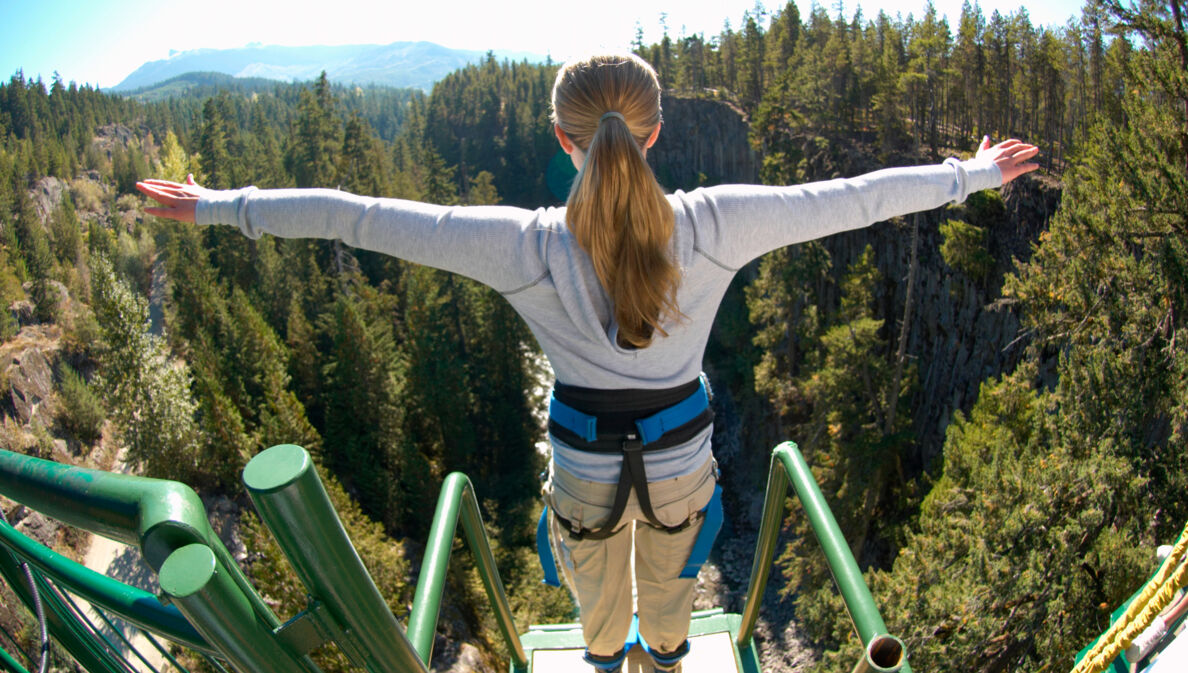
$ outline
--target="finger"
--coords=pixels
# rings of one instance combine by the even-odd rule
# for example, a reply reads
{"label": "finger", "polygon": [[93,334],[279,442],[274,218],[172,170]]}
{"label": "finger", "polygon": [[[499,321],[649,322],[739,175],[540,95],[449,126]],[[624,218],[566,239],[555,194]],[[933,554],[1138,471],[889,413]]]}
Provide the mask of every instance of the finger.
{"label": "finger", "polygon": [[138,182],[135,186],[137,190],[149,197],[159,201],[167,195],[155,186],[147,184],[143,182]]}
{"label": "finger", "polygon": [[188,173],[186,177],[186,184],[189,185],[197,185],[197,184],[192,173]]}
{"label": "finger", "polygon": [[139,189],[150,189],[156,191],[176,190],[183,186],[165,181],[143,180],[136,183],[136,187]]}
{"label": "finger", "polygon": [[990,139],[988,135],[984,135],[983,139],[979,147],[979,150],[982,151],[988,150],[991,146]]}
{"label": "finger", "polygon": [[147,196],[166,205],[172,205],[177,198],[175,195],[154,186],[141,183],[137,183],[136,188],[141,192]]}
{"label": "finger", "polygon": [[154,198],[165,197],[172,199],[196,198],[196,195],[187,186],[174,183],[168,183],[150,184],[146,182],[137,184],[137,189],[143,193]]}

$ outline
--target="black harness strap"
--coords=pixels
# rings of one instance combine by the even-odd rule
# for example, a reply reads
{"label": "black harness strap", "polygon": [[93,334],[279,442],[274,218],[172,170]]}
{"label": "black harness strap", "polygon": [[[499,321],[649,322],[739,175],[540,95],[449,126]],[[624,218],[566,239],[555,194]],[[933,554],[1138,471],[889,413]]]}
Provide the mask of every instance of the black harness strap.
{"label": "black harness strap", "polygon": [[[575,449],[601,453],[622,452],[623,461],[615,496],[607,521],[599,530],[586,529],[554,512],[558,522],[577,540],[603,540],[614,534],[623,515],[632,489],[636,491],[641,510],[651,527],[670,533],[684,531],[696,518],[692,516],[676,526],[668,526],[660,522],[651,504],[643,453],[672,447],[689,440],[711,423],[713,418],[712,407],[708,406],[692,420],[668,432],[646,446],[633,428],[629,430],[630,417],[641,418],[679,402],[698,389],[700,380],[664,391],[598,390],[557,385],[553,394],[570,405],[581,404],[583,412],[598,416],[598,440],[586,441],[562,425],[550,420],[549,431]],[[646,402],[636,398],[635,403],[644,402],[633,408],[644,411],[624,412],[632,407],[634,393],[646,398]],[[610,426],[619,432],[601,433],[603,426]],[[600,407],[608,410],[605,416],[598,413]]]}

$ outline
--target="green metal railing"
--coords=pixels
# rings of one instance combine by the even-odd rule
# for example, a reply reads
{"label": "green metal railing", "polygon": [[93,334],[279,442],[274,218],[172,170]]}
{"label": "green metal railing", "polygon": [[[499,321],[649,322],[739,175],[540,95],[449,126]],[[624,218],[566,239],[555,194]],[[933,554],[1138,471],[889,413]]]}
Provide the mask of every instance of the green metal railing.
{"label": "green metal railing", "polygon": [[786,441],[773,451],[759,535],[736,644],[742,649],[750,647],[763,593],[768,580],[784,510],[784,503],[790,481],[800,501],[823,551],[857,633],[864,645],[864,652],[855,671],[882,671],[899,670],[911,673],[902,642],[890,635],[846,541],[808,466],[795,443]]}
{"label": "green metal railing", "polygon": [[[0,573],[30,610],[35,599],[20,570],[21,561],[30,563],[42,577],[37,581],[52,635],[87,671],[123,673],[132,668],[119,652],[129,647],[108,642],[57,586],[145,630],[229,663],[232,668],[247,673],[318,672],[307,653],[328,642],[337,643],[354,665],[370,672],[427,672],[454,535],[459,519],[513,661],[522,668],[528,664],[483,525],[472,483],[460,472],[448,476],[439,499],[406,634],[376,587],[343,528],[306,450],[294,445],[280,445],[262,452],[247,464],[243,479],[256,508],[311,596],[307,609],[283,624],[267,608],[212,531],[198,497],[183,484],[72,467],[0,450],[0,493],[75,527],[139,547],[157,575],[165,600],[88,569],[23,536],[5,522],[0,522]],[[26,671],[1,646],[0,670]]]}
{"label": "green metal railing", "polygon": [[[246,467],[243,480],[264,524],[270,529],[310,596],[307,608],[284,624],[267,608],[210,527],[198,496],[182,484],[71,467],[0,450],[0,493],[73,526],[140,548],[148,564],[157,572],[163,599],[94,572],[32,541],[0,520],[0,573],[24,604],[33,606],[33,597],[19,566],[24,560],[41,574],[38,584],[52,635],[87,671],[125,673],[132,668],[118,651],[124,647],[104,642],[70,598],[71,593],[91,603],[112,630],[106,612],[208,657],[217,669],[222,661],[241,673],[319,672],[307,654],[325,643],[336,642],[353,664],[372,673],[387,671],[427,672],[450,556],[459,520],[515,671],[529,666],[493,556],[471,481],[461,473],[449,474],[441,489],[406,631],[395,618],[352,545],[304,448],[283,444],[258,454]],[[854,671],[909,671],[902,642],[889,635],[848,546],[798,448],[789,441],[773,451],[761,526],[748,590],[735,641],[739,650],[753,653],[753,633],[771,567],[789,485],[795,489],[817,537],[865,650]],[[0,671],[28,672],[0,647]]]}
{"label": "green metal railing", "polygon": [[[163,593],[162,599],[110,579],[59,556],[3,525],[0,529],[7,551],[0,555],[0,565],[9,583],[27,605],[32,605],[32,597],[11,574],[18,562],[15,553],[71,592],[140,627],[202,652],[213,653],[239,670],[265,673],[318,670],[309,659],[283,646],[276,633],[280,623],[253,588],[211,528],[199,498],[188,486],[174,482],[108,473],[55,463],[0,450],[0,493],[67,524],[139,548],[147,564],[157,572]],[[45,582],[40,595],[53,608],[47,611],[54,636],[88,671],[126,671],[125,665],[107,651],[55,595],[55,588]],[[205,550],[199,560],[194,549]]]}
{"label": "green metal railing", "polygon": [[431,658],[433,638],[439,611],[446,569],[448,564],[457,523],[461,519],[467,543],[475,558],[477,569],[485,587],[492,611],[515,665],[519,667],[527,667],[527,656],[520,640],[482,521],[478,505],[471,482],[464,474],[455,472],[446,478],[439,497],[410,617],[408,630],[410,637],[422,659],[427,661]]}

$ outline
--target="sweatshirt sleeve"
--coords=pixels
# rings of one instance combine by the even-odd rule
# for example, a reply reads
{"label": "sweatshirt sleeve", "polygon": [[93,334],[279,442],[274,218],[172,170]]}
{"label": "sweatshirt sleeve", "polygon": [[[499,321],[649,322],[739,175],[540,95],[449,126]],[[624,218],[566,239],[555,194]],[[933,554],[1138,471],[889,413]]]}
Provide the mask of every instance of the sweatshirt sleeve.
{"label": "sweatshirt sleeve", "polygon": [[540,230],[544,209],[533,211],[503,206],[441,206],[405,200],[364,197],[330,189],[294,189],[260,190],[252,187],[237,190],[209,191],[201,197],[194,212],[198,225],[224,224],[237,226],[245,235],[256,240],[264,233],[286,238],[339,239],[353,247],[375,251],[467,276],[505,293],[515,291],[539,278],[544,272]]}
{"label": "sweatshirt sleeve", "polygon": [[736,270],[758,256],[780,247],[866,226],[898,216],[964,201],[970,193],[1002,185],[1001,171],[990,161],[983,159],[961,161],[949,159],[939,165],[881,170],[857,177],[783,187],[752,185],[725,185],[677,195],[679,205],[696,225],[697,250],[725,268]]}

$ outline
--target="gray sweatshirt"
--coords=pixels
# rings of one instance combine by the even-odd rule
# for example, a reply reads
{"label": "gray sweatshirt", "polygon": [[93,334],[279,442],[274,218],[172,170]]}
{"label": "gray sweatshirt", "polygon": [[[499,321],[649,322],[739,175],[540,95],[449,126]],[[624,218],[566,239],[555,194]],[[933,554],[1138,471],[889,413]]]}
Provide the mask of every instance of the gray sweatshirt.
{"label": "gray sweatshirt", "polygon": [[[942,165],[881,170],[858,177],[793,186],[724,185],[669,195],[676,219],[672,250],[683,275],[676,302],[686,318],[665,328],[669,336],[657,336],[648,348],[632,350],[618,346],[612,308],[587,255],[567,228],[564,208],[523,209],[503,206],[439,206],[404,200],[363,197],[327,189],[206,191],[197,204],[197,224],[233,224],[252,239],[267,233],[282,237],[340,239],[350,246],[376,251],[464,275],[485,284],[502,294],[525,320],[551,364],[558,381],[581,387],[603,389],[674,387],[697,378],[714,315],[734,274],[750,260],[779,247],[861,227],[900,215],[963,201],[970,193],[1001,185],[1001,173],[989,160],[948,160]],[[710,457],[710,428],[685,445],[646,454],[650,481],[690,474]],[[583,479],[611,483],[618,481],[619,457],[579,452],[552,438],[555,463]]]}

